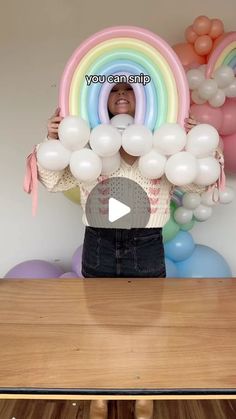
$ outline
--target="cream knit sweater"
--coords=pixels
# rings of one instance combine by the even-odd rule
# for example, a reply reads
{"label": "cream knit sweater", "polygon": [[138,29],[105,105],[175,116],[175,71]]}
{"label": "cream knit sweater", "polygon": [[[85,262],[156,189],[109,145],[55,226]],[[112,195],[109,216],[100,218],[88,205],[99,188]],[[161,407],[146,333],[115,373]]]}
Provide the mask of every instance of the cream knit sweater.
{"label": "cream knit sweater", "polygon": [[[120,168],[107,177],[102,175],[92,182],[83,182],[76,179],[72,174],[68,165],[64,170],[58,171],[52,171],[42,168],[37,161],[38,173],[38,180],[51,192],[65,191],[78,186],[80,189],[81,204],[83,211],[82,221],[84,225],[89,226],[85,211],[86,200],[89,194],[96,184],[108,178],[117,177],[124,177],[136,182],[142,187],[149,197],[151,210],[149,221],[145,228],[164,227],[170,216],[170,202],[174,187],[167,179],[164,175],[159,179],[150,179],[143,177],[138,168],[138,158],[131,166],[122,159],[121,162]],[[180,188],[184,191],[195,192],[201,193],[206,189],[193,184],[191,184]],[[41,144],[37,144],[36,153],[40,145]]]}

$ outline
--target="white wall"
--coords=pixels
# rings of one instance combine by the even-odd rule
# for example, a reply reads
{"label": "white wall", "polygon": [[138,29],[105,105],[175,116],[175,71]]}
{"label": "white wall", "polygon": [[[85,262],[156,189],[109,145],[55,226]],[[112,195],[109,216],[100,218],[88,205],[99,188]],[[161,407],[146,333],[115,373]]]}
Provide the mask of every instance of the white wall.
{"label": "white wall", "polygon": [[[172,44],[183,41],[184,28],[191,23],[197,15],[205,14],[211,17],[219,17],[224,21],[226,30],[235,30],[235,1],[200,0],[191,2],[187,0],[169,1],[144,0],[144,2],[121,0],[117,2],[102,0],[96,2],[69,0],[20,0],[9,0],[1,6],[0,25],[1,74],[0,83],[0,192],[0,276],[4,275],[14,265],[24,260],[38,258],[57,262],[67,270],[70,265],[71,256],[76,248],[83,240],[84,228],[81,222],[81,209],[60,194],[50,194],[40,184],[38,213],[34,219],[31,215],[31,198],[23,192],[22,185],[24,173],[25,156],[29,154],[34,144],[41,142],[46,132],[46,122],[56,106],[58,95],[58,86],[61,75],[68,58],[83,39],[95,32],[108,26],[125,24],[143,26],[157,33]],[[236,261],[234,257],[234,241],[236,234],[235,218],[236,202],[231,205],[217,208],[211,220],[206,223],[200,223],[191,231],[197,242],[211,246],[222,254],[232,267],[234,275],[236,274]],[[235,187],[235,177],[230,179],[229,185]]]}

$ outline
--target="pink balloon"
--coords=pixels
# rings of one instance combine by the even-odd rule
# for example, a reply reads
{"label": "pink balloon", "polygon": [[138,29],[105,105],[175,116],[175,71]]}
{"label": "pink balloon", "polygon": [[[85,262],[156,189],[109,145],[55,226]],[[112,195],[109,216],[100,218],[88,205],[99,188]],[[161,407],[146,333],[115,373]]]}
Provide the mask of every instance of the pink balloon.
{"label": "pink balloon", "polygon": [[229,98],[227,98],[224,104],[221,109],[222,109],[223,118],[222,120],[222,124],[220,128],[219,133],[222,135],[230,135],[234,133],[236,133],[236,101]]}
{"label": "pink balloon", "polygon": [[234,134],[226,136],[223,137],[224,147],[224,153],[225,169],[225,173],[232,174],[236,174],[236,133],[234,133]]}
{"label": "pink balloon", "polygon": [[190,107],[190,114],[193,115],[198,122],[203,123],[209,124],[216,128],[218,132],[222,124],[223,116],[222,109],[220,108],[215,108],[207,104],[199,105],[195,104]]}

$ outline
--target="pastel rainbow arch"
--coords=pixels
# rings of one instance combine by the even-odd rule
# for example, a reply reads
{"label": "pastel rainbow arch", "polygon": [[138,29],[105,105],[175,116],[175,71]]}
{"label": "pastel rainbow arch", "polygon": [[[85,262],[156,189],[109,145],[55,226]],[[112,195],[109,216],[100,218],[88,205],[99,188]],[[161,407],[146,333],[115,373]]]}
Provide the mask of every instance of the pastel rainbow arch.
{"label": "pastel rainbow arch", "polygon": [[149,129],[154,130],[164,123],[178,123],[184,126],[184,119],[188,116],[189,108],[189,88],[183,67],[173,49],[162,39],[153,33],[145,29],[137,27],[120,26],[108,28],[96,33],[83,42],[75,51],[69,60],[63,73],[60,84],[59,104],[62,116],[73,115],[78,115],[87,120],[91,128],[102,123],[109,123],[109,119],[107,107],[107,101],[110,91],[115,83],[92,83],[88,86],[85,77],[87,75],[122,75],[138,75],[142,73],[151,77],[151,82],[145,85],[141,83],[132,84],[136,99],[135,123],[145,124]]}
{"label": "pastel rainbow arch", "polygon": [[225,36],[224,38],[218,45],[215,49],[210,56],[206,69],[206,77],[209,78],[213,75],[214,71],[220,67],[220,66],[225,65],[230,66],[234,71],[235,74],[236,72],[236,32],[232,32]]}

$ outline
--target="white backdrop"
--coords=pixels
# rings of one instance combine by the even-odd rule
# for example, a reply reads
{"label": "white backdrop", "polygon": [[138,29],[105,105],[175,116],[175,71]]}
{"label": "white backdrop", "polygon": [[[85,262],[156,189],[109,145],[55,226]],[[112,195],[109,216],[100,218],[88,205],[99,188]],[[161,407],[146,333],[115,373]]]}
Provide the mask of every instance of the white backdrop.
{"label": "white backdrop", "polygon": [[[84,229],[81,220],[81,208],[72,203],[61,194],[50,194],[40,184],[39,191],[39,203],[37,215],[34,219],[31,214],[31,198],[23,192],[23,181],[26,156],[31,152],[34,144],[41,142],[46,132],[47,120],[57,106],[58,86],[63,69],[69,57],[81,41],[93,33],[108,26],[117,25],[136,25],[145,27],[155,32],[172,44],[184,41],[184,30],[199,14],[205,14],[211,17],[219,17],[224,21],[226,30],[236,30],[235,17],[235,1],[199,0],[190,4],[188,0],[179,0],[177,4],[167,0],[159,6],[156,0],[147,0],[143,2],[121,0],[117,3],[101,0],[95,3],[72,0],[23,0],[19,2],[9,0],[1,6],[0,25],[1,72],[0,85],[1,96],[0,107],[1,114],[0,159],[1,204],[0,209],[0,276],[4,275],[10,268],[22,261],[37,258],[56,262],[66,270],[70,268],[71,257],[76,248],[83,241]],[[198,223],[191,232],[198,243],[209,245],[222,254],[231,266],[234,277],[236,273],[236,263],[234,252],[236,201],[232,204],[218,207],[209,221],[205,223]],[[227,183],[235,189],[236,177],[231,177]]]}

